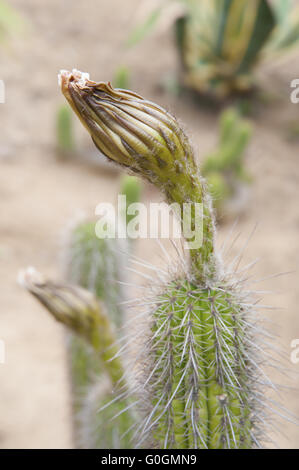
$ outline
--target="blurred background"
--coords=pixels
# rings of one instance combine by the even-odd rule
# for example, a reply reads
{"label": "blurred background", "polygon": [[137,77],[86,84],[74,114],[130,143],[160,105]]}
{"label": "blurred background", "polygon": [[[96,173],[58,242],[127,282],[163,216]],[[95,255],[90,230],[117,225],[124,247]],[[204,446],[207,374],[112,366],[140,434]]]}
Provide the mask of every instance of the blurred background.
{"label": "blurred background", "polygon": [[[57,74],[60,69],[88,71],[95,81],[111,81],[114,85],[130,89],[172,111],[184,124],[196,148],[196,154],[214,191],[217,208],[220,245],[233,227],[231,257],[235,256],[247,241],[243,264],[259,259],[252,274],[252,288],[271,292],[261,303],[275,307],[266,312],[289,357],[291,353],[291,341],[299,336],[298,302],[299,220],[298,206],[299,196],[299,106],[290,102],[291,81],[299,76],[298,66],[299,52],[296,46],[278,54],[269,52],[254,69],[254,78],[258,91],[253,93],[245,77],[231,89],[204,86],[195,89],[196,73],[185,73],[194,54],[189,46],[186,60],[176,44],[174,22],[184,14],[184,2],[149,0],[86,0],[82,2],[51,0],[10,0],[8,10],[0,8],[1,33],[0,78],[5,83],[5,103],[0,104],[1,133],[0,148],[0,339],[5,342],[6,360],[0,367],[0,448],[72,448],[70,393],[66,363],[63,328],[52,320],[34,300],[16,284],[19,268],[34,265],[48,276],[60,276],[60,255],[67,226],[82,212],[93,215],[98,202],[115,202],[121,175],[119,171],[101,161],[80,123],[63,107],[65,103],[57,84]],[[281,389],[281,403],[299,417],[298,378],[299,364],[293,365],[289,359],[289,367],[294,373],[288,382],[295,390]],[[299,447],[299,428],[286,421],[276,443],[282,447]],[[158,264],[162,261],[152,240],[138,241],[136,249],[140,256]],[[235,129],[240,129],[241,137],[233,148],[226,147],[221,130],[229,118],[233,120]],[[144,183],[142,197],[145,202],[161,200],[155,190]],[[277,372],[270,369],[271,380],[276,381]]]}

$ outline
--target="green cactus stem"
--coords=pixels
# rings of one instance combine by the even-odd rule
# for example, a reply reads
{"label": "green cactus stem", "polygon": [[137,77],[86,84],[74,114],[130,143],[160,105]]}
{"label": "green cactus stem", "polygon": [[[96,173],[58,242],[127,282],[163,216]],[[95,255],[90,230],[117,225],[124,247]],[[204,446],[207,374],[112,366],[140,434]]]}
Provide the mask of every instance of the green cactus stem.
{"label": "green cactus stem", "polygon": [[248,122],[242,119],[239,115],[237,111],[232,108],[222,112],[220,119],[220,131],[219,142],[217,148],[205,157],[201,167],[202,174],[207,180],[218,216],[222,213],[226,202],[233,199],[238,196],[237,192],[240,185],[247,185],[251,182],[251,178],[245,167],[244,160],[244,155],[251,136],[251,127]]}
{"label": "green cactus stem", "polygon": [[130,205],[140,201],[141,197],[142,187],[141,181],[137,177],[126,175],[121,179],[121,194],[126,196],[126,213],[122,215],[128,227],[129,222],[134,218],[134,215],[128,214],[127,210]]}
{"label": "green cactus stem", "polygon": [[248,374],[248,365],[244,353],[244,311],[236,294],[220,284],[209,288],[202,288],[182,279],[169,284],[158,298],[159,302],[153,314],[151,352],[155,357],[155,369],[150,381],[152,388],[150,395],[154,397],[153,408],[154,412],[149,423],[145,422],[143,429],[143,438],[150,434],[166,448],[247,448],[252,446],[251,433],[252,427],[250,381]]}
{"label": "green cactus stem", "polygon": [[75,148],[73,131],[72,116],[70,112],[69,108],[62,104],[57,110],[56,119],[56,140],[57,152],[60,157],[64,158],[70,154]]}
{"label": "green cactus stem", "polygon": [[76,224],[71,232],[66,245],[64,255],[64,270],[66,271],[65,275],[69,282],[77,284],[93,293],[96,297],[104,302],[110,318],[117,329],[121,326],[124,313],[121,305],[121,301],[124,297],[123,287],[120,282],[124,277],[123,273],[126,259],[127,244],[122,240],[96,237],[96,222],[92,220],[84,220]]}
{"label": "green cactus stem", "polygon": [[[84,288],[95,295],[104,304],[112,326],[118,331],[122,323],[124,313],[119,303],[123,297],[122,285],[118,282],[121,278],[123,253],[118,250],[118,241],[110,239],[101,239],[96,236],[95,229],[95,222],[90,220],[83,220],[74,226],[68,237],[63,253],[65,277],[68,281]],[[99,362],[97,352],[80,337],[76,334],[68,334],[67,339],[68,362],[69,364],[72,395],[74,440],[77,446],[81,447],[81,411],[90,388],[96,380],[105,379],[105,369]],[[109,392],[112,393],[112,387]]]}
{"label": "green cactus stem", "polygon": [[186,14],[178,19],[175,26],[176,31],[177,45],[180,55],[182,65],[184,84],[198,92],[208,94],[218,98],[226,96],[232,93],[242,93],[252,90],[254,82],[253,74],[254,68],[261,57],[276,24],[274,13],[269,2],[265,0],[186,0]]}
{"label": "green cactus stem", "polygon": [[129,88],[130,80],[130,72],[127,66],[122,65],[117,68],[117,69],[114,76],[113,83],[116,88],[120,88],[125,89]]}

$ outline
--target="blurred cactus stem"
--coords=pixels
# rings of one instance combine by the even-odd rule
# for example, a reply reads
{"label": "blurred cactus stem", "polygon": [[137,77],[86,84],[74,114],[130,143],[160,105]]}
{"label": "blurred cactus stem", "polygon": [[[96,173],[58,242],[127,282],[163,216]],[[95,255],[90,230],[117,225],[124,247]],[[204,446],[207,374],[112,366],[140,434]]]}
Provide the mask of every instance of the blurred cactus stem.
{"label": "blurred cactus stem", "polygon": [[65,276],[69,282],[74,283],[88,290],[104,303],[111,321],[118,328],[122,325],[123,319],[123,308],[119,305],[124,296],[124,290],[121,282],[126,262],[127,242],[124,240],[97,237],[96,232],[96,221],[92,220],[82,220],[74,226],[69,235],[63,254]]}
{"label": "blurred cactus stem", "polygon": [[[113,401],[113,388],[106,382],[105,371],[99,362],[95,351],[90,349],[83,340],[76,335],[70,335],[68,343],[68,353],[72,386],[73,403],[74,437],[77,447],[92,448],[129,448],[131,444],[131,433],[127,432],[133,421],[133,415],[131,410],[119,413],[129,405],[126,399]],[[96,221],[85,219],[80,221],[72,228],[63,252],[64,269],[67,280],[87,289],[105,304],[110,321],[115,326],[116,336],[120,338],[123,325],[125,312],[122,303],[125,299],[125,295],[123,283],[126,277],[124,273],[130,245],[125,241],[118,238],[98,238],[96,234]],[[138,178],[125,175],[121,180],[120,191],[126,198],[127,206],[140,200],[141,184]],[[100,412],[97,411],[110,401],[114,402]],[[121,222],[125,224],[128,216],[126,211]],[[112,417],[118,415],[117,421],[108,419],[108,415]]]}
{"label": "blurred cactus stem", "polygon": [[136,177],[128,175],[124,175],[121,181],[121,194],[126,196],[126,213],[122,215],[127,226],[131,220],[136,216],[129,214],[127,210],[130,205],[140,201],[141,198],[142,186],[140,179]]}
{"label": "blurred cactus stem", "polygon": [[260,59],[267,43],[276,24],[274,13],[268,0],[185,0],[185,14],[176,21],[176,32],[177,44],[181,59],[184,83],[193,90],[222,98],[232,93],[243,93],[252,90],[255,82],[253,74],[255,66]]}
{"label": "blurred cactus stem", "polygon": [[62,104],[57,110],[56,119],[56,138],[57,154],[59,158],[64,159],[68,157],[75,148],[73,130],[72,116],[68,107]]}
{"label": "blurred cactus stem", "polygon": [[0,43],[6,43],[9,39],[17,34],[24,33],[28,29],[28,25],[25,19],[21,16],[16,8],[12,6],[7,2],[3,0],[0,0]]}
{"label": "blurred cactus stem", "polygon": [[[185,134],[175,118],[161,107],[130,91],[115,89],[108,83],[91,81],[88,74],[73,70],[73,72],[61,71],[59,81],[63,93],[73,109],[89,132],[96,146],[106,157],[124,167],[132,172],[145,178],[163,192],[169,204],[175,203],[179,205],[181,215],[185,203],[191,203],[190,226],[192,231],[196,226],[196,218],[195,203],[203,204],[203,238],[201,247],[197,249],[190,249],[191,260],[194,274],[198,280],[202,280],[207,276],[213,277],[215,270],[214,243],[214,220],[211,208],[211,202],[204,183],[199,174],[192,148]],[[180,214],[182,226],[183,220]]]}
{"label": "blurred cactus stem", "polygon": [[[68,282],[78,285],[92,293],[95,297],[105,305],[110,324],[116,328],[116,334],[123,321],[123,310],[119,304],[123,296],[123,286],[119,283],[123,269],[122,259],[124,255],[121,251],[118,239],[102,239],[97,237],[95,231],[96,221],[83,219],[75,224],[68,235],[62,254],[64,275]],[[76,447],[91,448],[95,446],[96,436],[104,434],[99,431],[91,438],[92,434],[86,430],[90,427],[94,427],[92,421],[87,424],[84,410],[88,402],[88,410],[91,406],[90,399],[90,390],[94,388],[96,382],[102,382],[106,380],[105,367],[99,362],[96,350],[90,347],[82,338],[75,334],[68,334],[67,339],[67,348],[70,373],[73,413],[73,426],[74,440]],[[94,418],[100,431],[104,425],[102,413],[94,413]],[[109,392],[111,398],[113,391],[110,384]],[[100,408],[99,402],[94,407]]]}
{"label": "blurred cactus stem", "polygon": [[210,191],[214,201],[214,206],[217,211],[217,215],[221,215],[226,207],[233,207],[239,200],[240,211],[244,209],[247,200],[243,201],[244,205],[240,204],[242,198],[240,197],[241,189],[246,187],[251,182],[251,178],[246,168],[244,161],[245,151],[251,138],[252,132],[251,125],[244,119],[239,114],[235,109],[229,108],[222,113],[220,119],[219,143],[216,149],[206,156],[201,167],[202,173],[208,182]]}
{"label": "blurred cactus stem", "polygon": [[114,76],[113,83],[116,88],[120,88],[125,89],[129,88],[130,84],[130,72],[127,66],[122,65],[117,68],[117,69]]}
{"label": "blurred cactus stem", "polygon": [[63,324],[75,333],[86,340],[97,352],[102,364],[105,368],[110,378],[113,385],[118,388],[124,385],[123,378],[123,368],[120,360],[117,354],[116,339],[108,317],[104,307],[92,293],[80,287],[73,285],[53,282],[44,278],[42,275],[33,268],[29,268],[19,274],[19,283],[39,301],[49,312],[56,320]]}

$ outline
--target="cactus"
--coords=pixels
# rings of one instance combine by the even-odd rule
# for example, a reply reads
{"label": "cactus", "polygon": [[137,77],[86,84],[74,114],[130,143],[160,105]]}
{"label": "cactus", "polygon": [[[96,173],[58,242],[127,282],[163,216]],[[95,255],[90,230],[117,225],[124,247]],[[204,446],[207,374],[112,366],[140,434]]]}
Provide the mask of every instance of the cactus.
{"label": "cactus", "polygon": [[72,120],[72,116],[69,109],[65,105],[61,105],[57,110],[56,119],[56,141],[57,153],[60,158],[65,158],[70,155],[70,153],[74,150],[75,146],[74,141]]}
{"label": "cactus", "polygon": [[220,121],[220,134],[218,148],[214,151],[205,157],[201,167],[202,174],[207,180],[218,216],[224,211],[227,201],[234,200],[234,198],[239,198],[238,190],[240,185],[247,185],[251,182],[251,178],[244,166],[244,153],[251,136],[251,127],[246,121],[241,119],[238,114],[234,109],[228,109],[221,114]]}
{"label": "cactus", "polygon": [[153,335],[149,348],[154,366],[154,373],[151,378],[152,414],[150,422],[145,422],[143,428],[144,437],[152,432],[155,439],[165,447],[178,448],[247,448],[253,445],[251,434],[253,426],[251,383],[244,336],[244,309],[236,292],[219,280],[210,286],[197,286],[191,281],[180,279],[170,283],[158,299],[160,304],[153,313],[152,331]]}
{"label": "cactus", "polygon": [[240,93],[252,90],[255,83],[254,71],[257,63],[269,58],[274,59],[274,55],[285,53],[290,48],[298,45],[299,37],[299,7],[293,1],[278,0],[184,0],[186,11],[185,15],[177,20],[176,25],[177,44],[182,62],[184,80],[186,85],[197,91],[211,94],[215,96],[223,96],[233,93]]}
{"label": "cactus", "polygon": [[[202,243],[200,247],[190,249],[190,257],[187,270],[174,271],[164,283],[158,280],[155,295],[148,300],[150,327],[143,336],[145,343],[141,358],[141,376],[137,378],[143,416],[134,432],[140,446],[166,448],[251,448],[263,445],[259,434],[263,430],[263,387],[272,387],[271,382],[264,376],[259,364],[258,354],[261,350],[257,343],[258,332],[254,318],[255,311],[247,292],[242,292],[242,280],[235,279],[235,274],[226,269],[214,246],[215,228],[213,211],[206,185],[199,173],[190,144],[175,118],[158,105],[146,100],[132,92],[113,89],[110,84],[92,82],[87,75],[75,70],[71,72],[62,71],[60,77],[62,91],[77,115],[90,133],[95,144],[108,158],[142,176],[161,190],[169,203],[177,203],[182,209],[186,202],[203,203]],[[194,210],[190,217],[192,225],[196,224]]]}
{"label": "cactus", "polygon": [[207,93],[217,96],[223,96],[233,93],[239,93],[251,91],[255,83],[254,71],[257,63],[269,58],[273,60],[275,55],[285,53],[290,48],[298,45],[299,37],[299,7],[292,1],[276,0],[185,0],[186,13],[176,21],[176,31],[177,43],[183,68],[183,77],[185,84],[196,91]]}
{"label": "cactus", "polygon": [[267,47],[267,53],[273,52],[277,54],[278,53],[286,52],[288,49],[298,45],[299,37],[299,7],[297,2],[293,0],[271,0],[271,6],[274,12],[276,23],[275,29]]}
{"label": "cactus", "polygon": [[125,240],[104,238],[98,238],[96,234],[96,222],[85,220],[76,225],[71,232],[68,240],[64,257],[66,277],[70,282],[80,285],[96,295],[100,299],[104,302],[109,313],[111,319],[115,326],[119,328],[122,324],[123,310],[120,304],[124,296],[123,287],[119,282],[123,279],[123,275],[127,248]]}
{"label": "cactus", "polygon": [[210,93],[221,96],[238,91],[248,91],[253,85],[252,70],[261,55],[261,51],[275,26],[275,18],[268,1],[264,0],[205,0],[201,1],[193,0],[186,0],[187,14],[176,22],[177,42],[184,71],[184,79],[186,84],[197,91]]}
{"label": "cactus", "polygon": [[[117,353],[117,344],[120,340],[125,311],[122,306],[125,296],[123,289],[125,263],[127,259],[129,246],[125,240],[98,238],[96,234],[96,221],[82,220],[72,228],[63,253],[64,275],[68,283],[63,284],[46,280],[32,268],[21,274],[21,284],[40,301],[56,319],[68,327],[67,344],[69,368],[71,383],[73,414],[73,434],[75,446],[81,448],[130,448],[132,440],[132,426],[136,418],[132,407],[132,399],[127,397],[129,388],[124,376],[123,364]],[[136,177],[125,176],[121,183],[121,193],[126,196],[127,206],[139,200],[142,186]],[[126,222],[127,212],[121,214],[123,220],[118,224]],[[116,390],[123,395],[121,399],[115,399]],[[83,333],[88,327],[88,334]]]}
{"label": "cactus", "polygon": [[19,274],[19,281],[50,313],[56,320],[64,324],[71,331],[75,333],[82,338],[96,351],[98,359],[107,372],[113,385],[118,387],[124,385],[123,378],[123,367],[119,358],[117,356],[117,349],[115,335],[114,331],[103,304],[89,291],[73,284],[55,282],[45,279],[38,271],[31,267]]}
{"label": "cactus", "polygon": [[[299,7],[294,0],[172,0],[168,2],[161,2],[161,5],[148,13],[142,24],[138,24],[130,34],[127,45],[131,46],[139,43],[155,28],[163,13],[172,3],[176,3],[178,11],[175,22],[175,31],[176,43],[182,68],[182,84],[197,92],[218,98],[222,98],[230,94],[245,93],[253,90],[256,83],[254,72],[257,64],[269,59],[274,60],[280,55],[287,53],[289,49],[299,45]],[[168,15],[173,17],[173,11]]]}
{"label": "cactus", "polygon": [[[74,421],[76,446],[86,448],[129,448],[131,440],[130,431],[134,422],[134,418],[131,408],[131,403],[127,396],[128,386],[125,379],[123,365],[118,353],[117,341],[113,325],[110,320],[103,304],[94,294],[73,284],[54,282],[46,279],[33,268],[29,268],[19,274],[19,282],[43,305],[56,320],[62,323],[75,335],[71,340],[72,350],[72,373],[75,387],[83,386],[81,398],[77,395]],[[100,384],[101,392],[96,394],[97,403],[91,400],[93,390],[97,389]],[[122,398],[116,401],[117,391],[121,394]],[[92,353],[88,355],[86,346],[92,349]],[[95,373],[93,378],[89,372]],[[98,410],[103,406],[103,412]],[[89,409],[93,410],[91,415]]]}
{"label": "cactus", "polygon": [[[130,433],[124,433],[132,423],[133,417],[130,411],[121,414],[122,409],[127,406],[127,400],[115,401],[110,407],[103,406],[113,400],[113,390],[107,381],[98,361],[96,351],[91,350],[78,335],[71,335],[68,342],[68,351],[73,399],[74,438],[78,447],[99,448],[128,448],[130,444]],[[119,337],[123,326],[124,310],[121,302],[125,299],[123,287],[125,266],[128,253],[128,247],[125,240],[104,238],[97,238],[96,233],[96,223],[92,221],[83,221],[75,226],[68,241],[65,261],[66,277],[69,281],[86,288],[105,304],[111,322],[115,327]],[[141,186],[137,178],[126,176],[121,183],[121,193],[126,196],[127,205],[139,201],[141,190]],[[116,424],[111,418],[116,414],[120,414]],[[126,222],[127,213],[124,213],[122,222]],[[103,407],[103,412],[96,411]],[[115,433],[115,426],[119,430]]]}
{"label": "cactus", "polygon": [[[95,221],[81,221],[72,231],[66,247],[65,260],[66,277],[69,282],[79,285],[86,289],[104,302],[111,322],[119,331],[124,313],[120,304],[123,297],[122,286],[119,282],[123,278],[121,274],[123,270],[122,261],[124,255],[119,246],[119,241],[114,239],[101,239],[96,236],[95,229]],[[73,401],[73,422],[74,440],[77,447],[94,447],[94,441],[87,441],[86,437],[88,428],[87,424],[81,425],[84,419],[84,410],[90,402],[87,398],[96,381],[105,380],[105,372],[99,364],[96,351],[89,346],[82,338],[75,334],[70,334],[67,339],[68,353]],[[98,421],[98,426],[102,436],[108,437],[102,430],[100,421],[104,422],[101,414],[98,418],[96,413],[93,418]],[[110,385],[109,395],[111,400],[112,390]]]}
{"label": "cactus", "polygon": [[[132,176],[126,175],[122,178],[121,185],[121,194],[126,196],[126,209],[132,204],[133,204],[139,201],[141,197],[142,185],[138,178]],[[126,210],[126,214],[122,214],[127,226],[134,217],[134,215],[129,214],[127,210]]]}
{"label": "cactus", "polygon": [[24,31],[27,25],[23,17],[19,14],[17,10],[11,6],[7,2],[0,0],[0,42],[2,43],[17,33],[25,32]]}
{"label": "cactus", "polygon": [[113,81],[113,85],[117,88],[129,88],[130,80],[130,74],[129,70],[126,66],[122,65],[117,68]]}

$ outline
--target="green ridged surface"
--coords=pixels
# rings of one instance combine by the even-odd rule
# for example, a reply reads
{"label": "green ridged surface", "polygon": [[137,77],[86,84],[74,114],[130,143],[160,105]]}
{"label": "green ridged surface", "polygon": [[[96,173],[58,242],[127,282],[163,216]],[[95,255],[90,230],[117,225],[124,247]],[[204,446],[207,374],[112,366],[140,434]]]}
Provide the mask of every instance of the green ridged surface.
{"label": "green ridged surface", "polygon": [[[69,280],[87,289],[104,302],[112,325],[118,329],[122,326],[124,312],[120,304],[123,297],[122,285],[118,282],[122,279],[122,258],[124,254],[119,251],[118,241],[114,239],[101,239],[96,236],[95,229],[95,221],[85,221],[77,225],[72,232],[68,249],[68,259],[67,276]],[[89,346],[78,335],[72,335],[69,342],[68,349],[74,405],[74,430],[75,440],[78,447],[115,448],[121,447],[125,444],[113,434],[107,432],[108,426],[117,426],[127,421],[131,426],[131,412],[126,412],[114,423],[106,424],[107,412],[98,412],[102,405],[102,398],[98,397],[98,402],[93,404],[94,412],[90,417],[91,421],[87,424],[82,414],[87,408],[86,400],[90,388],[94,386],[95,381],[100,382],[106,378],[106,372],[99,360],[97,351]],[[115,402],[109,406],[109,413],[115,414],[119,412],[119,408],[127,406],[127,401]],[[105,392],[106,400],[114,400],[113,390],[110,384],[110,391]],[[96,428],[96,434],[91,433],[85,428]],[[85,432],[82,431],[82,419],[84,420]],[[130,432],[125,439],[130,440]],[[125,445],[129,445],[127,440]]]}
{"label": "green ridged surface", "polygon": [[[215,250],[214,236],[215,230],[213,211],[205,182],[200,176],[191,146],[175,118],[157,105],[142,98],[132,92],[115,90],[109,84],[84,80],[82,85],[82,74],[65,72],[61,79],[62,90],[72,107],[88,130],[97,146],[108,158],[142,176],[157,187],[164,195],[168,203],[177,203],[181,209],[186,202],[203,203],[203,245],[190,250],[190,263],[182,263],[185,274],[184,280],[159,284],[160,294],[149,300],[146,308],[152,321],[151,330],[144,335],[144,349],[140,355],[140,373],[149,372],[139,380],[141,410],[146,414],[134,433],[139,445],[163,448],[250,448],[259,444],[255,432],[256,411],[254,394],[259,374],[259,366],[252,358],[249,344],[255,342],[244,314],[252,313],[252,307],[248,299],[243,303],[244,294],[238,293],[236,280],[232,280],[233,288],[223,279],[224,270]],[[229,135],[232,125],[223,128],[223,135]],[[195,218],[193,213],[190,219],[194,227]],[[183,257],[189,257],[185,251]]]}
{"label": "green ridged surface", "polygon": [[151,366],[155,372],[150,380],[151,394],[153,398],[152,408],[155,412],[145,430],[153,434],[158,446],[164,448],[250,448],[252,444],[251,437],[252,424],[249,418],[251,412],[250,378],[243,338],[245,333],[242,308],[234,294],[226,290],[224,286],[202,289],[183,280],[171,284],[159,298],[160,304],[153,314],[154,322],[152,328],[153,337],[151,351],[153,362]]}

